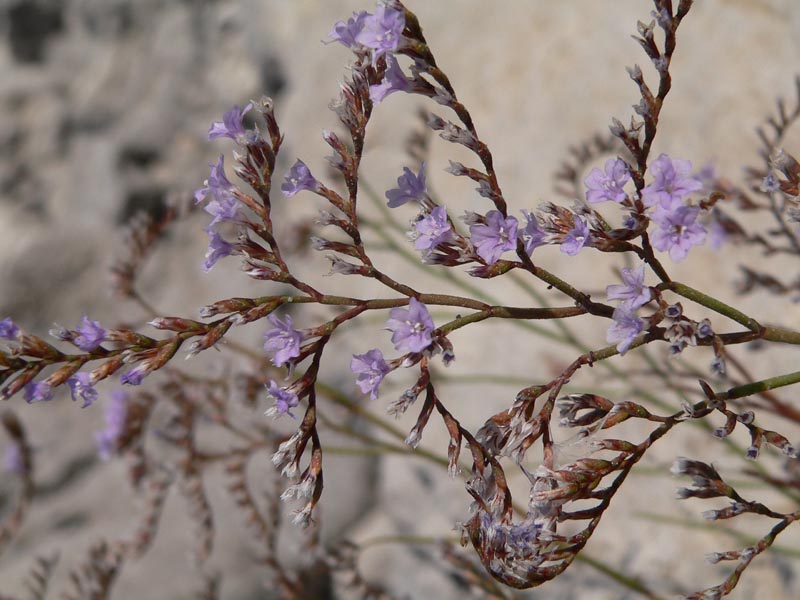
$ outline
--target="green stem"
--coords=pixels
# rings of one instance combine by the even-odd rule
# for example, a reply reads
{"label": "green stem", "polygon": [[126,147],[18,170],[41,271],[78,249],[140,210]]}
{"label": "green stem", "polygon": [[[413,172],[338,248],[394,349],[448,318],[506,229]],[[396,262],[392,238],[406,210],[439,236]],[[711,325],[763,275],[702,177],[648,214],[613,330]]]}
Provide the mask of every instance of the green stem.
{"label": "green stem", "polygon": [[730,400],[744,397],[774,389],[794,384],[800,382],[800,371],[799,371],[754,382],[731,388],[725,392],[717,394],[718,399]]}

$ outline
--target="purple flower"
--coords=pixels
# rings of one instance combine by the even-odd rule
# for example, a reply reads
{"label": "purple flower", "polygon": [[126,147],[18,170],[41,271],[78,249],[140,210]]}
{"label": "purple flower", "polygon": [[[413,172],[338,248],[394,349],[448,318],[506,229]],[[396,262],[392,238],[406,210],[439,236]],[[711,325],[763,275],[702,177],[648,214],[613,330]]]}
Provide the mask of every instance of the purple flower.
{"label": "purple flower", "polygon": [[636,316],[635,312],[631,310],[623,304],[617,307],[612,316],[613,322],[607,333],[606,337],[607,343],[617,343],[616,348],[621,355],[625,353],[630,347],[636,337],[644,330],[645,322],[644,320]]}
{"label": "purple flower", "polygon": [[39,382],[29,382],[24,387],[24,399],[29,403],[44,401],[49,401],[53,399],[54,393],[50,384],[44,381]]}
{"label": "purple flower", "polygon": [[365,19],[370,15],[365,11],[354,12],[352,17],[346,21],[339,21],[335,23],[334,27],[328,35],[330,40],[322,43],[329,43],[338,42],[346,47],[351,48],[358,43],[355,38],[363,29]]}
{"label": "purple flower", "polygon": [[351,361],[350,366],[351,371],[357,375],[357,384],[363,394],[370,394],[371,399],[375,400],[378,396],[378,388],[383,379],[391,370],[379,349],[372,349],[364,354],[354,355]]}
{"label": "purple flower", "polygon": [[387,63],[387,68],[382,81],[380,84],[370,86],[369,91],[372,102],[376,104],[382,102],[384,98],[394,92],[403,91],[408,91],[410,87],[410,83],[404,74],[397,61],[393,56],[388,55],[386,59]]}
{"label": "purple flower", "polygon": [[523,242],[527,254],[531,255],[534,249],[546,243],[546,234],[541,228],[538,220],[535,214],[526,210],[521,210],[526,219],[526,226],[518,232],[519,237]]}
{"label": "purple flower", "polygon": [[273,353],[273,363],[278,367],[290,362],[291,360],[300,356],[300,344],[304,339],[304,334],[293,328],[293,321],[290,315],[286,315],[285,320],[282,322],[276,315],[269,315],[268,320],[275,327],[265,332],[264,337],[264,348],[266,352]]}
{"label": "purple flower", "polygon": [[605,174],[595,167],[584,181],[587,188],[586,198],[589,203],[596,203],[606,201],[622,203],[627,195],[623,188],[631,178],[628,165],[620,159],[612,158],[605,163]]}
{"label": "purple flower", "polygon": [[700,181],[690,175],[691,169],[691,162],[687,160],[671,159],[665,154],[661,154],[652,164],[650,169],[656,181],[642,190],[642,199],[645,206],[650,207],[658,204],[667,210],[673,203],[694,192],[701,190],[703,185]]}
{"label": "purple flower", "polygon": [[10,317],[0,320],[0,339],[10,340],[14,340],[18,339],[20,334],[20,330],[18,326],[12,321]]}
{"label": "purple flower", "polygon": [[86,352],[91,352],[97,349],[104,340],[107,331],[102,327],[98,321],[93,321],[89,320],[88,316],[82,316],[82,325],[78,327],[76,331],[78,334],[73,338],[73,342],[77,347]]}
{"label": "purple flower", "polygon": [[17,475],[24,475],[26,471],[22,449],[19,443],[15,441],[13,441],[6,446],[4,457],[4,471]]}
{"label": "purple flower", "polygon": [[219,259],[225,257],[229,256],[235,253],[237,249],[236,245],[230,243],[223,239],[221,235],[210,228],[206,230],[209,235],[209,245],[205,255],[205,260],[202,267],[205,272],[210,271]]}
{"label": "purple flower", "polygon": [[374,14],[368,14],[364,20],[362,29],[355,36],[355,41],[373,50],[373,65],[383,54],[395,52],[398,48],[405,24],[405,17],[402,11],[379,5]]}
{"label": "purple flower", "polygon": [[239,142],[243,139],[246,133],[243,123],[243,116],[253,108],[252,103],[248,103],[244,108],[240,110],[237,104],[230,110],[224,113],[222,121],[216,121],[212,123],[209,129],[208,136],[209,140],[223,137],[227,137]]}
{"label": "purple flower", "polygon": [[607,286],[607,296],[608,300],[623,300],[622,306],[634,311],[646,304],[652,299],[652,292],[650,288],[644,285],[645,266],[641,265],[638,269],[634,270],[627,268],[622,268],[622,278],[624,283],[621,285],[617,284]]}
{"label": "purple flower", "polygon": [[490,265],[494,264],[504,252],[515,249],[518,225],[518,221],[514,216],[504,217],[497,209],[487,212],[485,223],[471,224],[470,231],[472,244],[479,256]]}
{"label": "purple flower", "polygon": [[402,307],[393,308],[390,312],[390,317],[385,327],[392,332],[391,340],[398,352],[421,352],[430,346],[432,342],[432,333],[434,329],[434,323],[425,305],[412,297],[409,302],[408,308]]}
{"label": "purple flower", "polygon": [[105,429],[95,433],[95,439],[100,457],[104,460],[108,460],[118,448],[119,437],[124,433],[127,416],[127,406],[129,399],[128,394],[122,390],[114,390],[111,394],[111,398],[105,412]]}
{"label": "purple flower", "polygon": [[289,172],[286,177],[285,182],[281,187],[283,195],[288,198],[293,196],[302,190],[314,191],[318,188],[319,184],[313,176],[305,163],[298,159]]}
{"label": "purple flower", "polygon": [[224,169],[224,155],[220,155],[217,164],[209,163],[210,171],[210,175],[208,179],[204,181],[204,187],[196,191],[194,195],[196,203],[200,203],[208,194],[212,194],[216,198],[230,195],[234,188],[233,184],[227,179]]}
{"label": "purple flower", "polygon": [[651,233],[651,240],[654,247],[660,251],[664,252],[668,251],[671,259],[676,262],[683,260],[687,255],[692,246],[703,244],[707,235],[704,227],[696,222],[699,211],[699,207],[686,206],[681,204],[673,209],[665,209],[660,206],[652,213],[651,219],[660,227]]}
{"label": "purple flower", "polygon": [[447,217],[446,209],[441,206],[437,206],[432,212],[416,221],[413,225],[416,231],[417,236],[414,242],[415,249],[422,251],[428,256],[439,244],[448,242],[453,240],[453,233],[452,226]]}
{"label": "purple flower", "polygon": [[290,411],[291,408],[295,407],[299,404],[299,400],[297,394],[287,389],[279,387],[274,381],[270,380],[267,390],[269,395],[275,400],[275,406],[267,410],[265,414],[276,417],[287,414],[294,419],[296,417]]}
{"label": "purple flower", "polygon": [[571,256],[576,256],[589,240],[590,234],[590,230],[588,225],[580,216],[574,216],[574,227],[567,232],[561,244],[561,251]]}
{"label": "purple flower", "polygon": [[67,379],[67,383],[71,391],[73,401],[80,399],[83,401],[81,408],[85,408],[92,404],[98,398],[98,392],[94,389],[90,374],[85,372],[80,372]]}
{"label": "purple flower", "polygon": [[122,384],[133,385],[140,385],[145,376],[149,374],[151,370],[148,362],[144,361],[132,369],[122,374],[120,380]]}
{"label": "purple flower", "polygon": [[420,168],[419,175],[414,175],[412,171],[407,167],[403,168],[404,173],[397,180],[398,187],[389,190],[384,194],[388,200],[388,207],[395,208],[412,201],[421,203],[427,198],[427,191],[424,171],[425,167],[425,162],[423,161]]}

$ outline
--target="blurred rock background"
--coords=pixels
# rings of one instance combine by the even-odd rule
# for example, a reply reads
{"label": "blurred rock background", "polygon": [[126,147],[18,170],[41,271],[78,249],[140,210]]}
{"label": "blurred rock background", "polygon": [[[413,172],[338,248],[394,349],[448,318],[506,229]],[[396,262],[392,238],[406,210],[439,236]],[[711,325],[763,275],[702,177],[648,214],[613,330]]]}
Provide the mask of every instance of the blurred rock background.
{"label": "blurred rock background", "polygon": [[[205,140],[208,125],[231,106],[265,94],[275,98],[279,121],[286,135],[279,175],[299,156],[318,174],[326,172],[321,129],[336,126],[327,106],[346,72],[347,50],[321,44],[334,22],[368,6],[353,0],[0,0],[0,318],[10,314],[29,330],[44,334],[54,321],[71,327],[85,313],[104,322],[143,322],[141,310],[110,299],[107,270],[124,226],[139,211],[160,212],[169,198],[186,198],[207,176],[207,162],[232,146]],[[552,176],[572,145],[606,129],[612,115],[626,121],[638,96],[623,67],[639,62],[652,77],[647,60],[631,37],[637,20],[650,20],[651,4],[645,0],[549,1],[407,0],[419,17],[432,49],[493,152],[502,187],[515,211],[554,198]],[[791,96],[800,63],[800,6],[793,0],[700,0],[681,28],[672,70],[673,82],[655,151],[691,159],[699,166],[708,160],[735,181],[745,164],[757,164],[754,128],[772,108],[776,95]],[[79,561],[89,541],[108,531],[124,532],[135,503],[127,495],[122,466],[95,460],[92,433],[101,427],[103,401],[83,411],[63,396],[51,404],[28,406],[18,397],[8,403],[27,426],[36,448],[42,492],[19,538],[0,559],[0,592],[16,593],[34,556],[60,550],[62,575]],[[632,478],[586,551],[672,595],[718,582],[722,570],[705,564],[702,553],[729,548],[731,539],[636,517],[637,510],[694,517],[705,507],[678,505],[673,499],[675,483],[664,475],[674,455],[714,451],[715,443],[696,433],[665,448],[645,466],[662,474]],[[327,539],[366,539],[387,533],[450,537],[454,522],[465,517],[469,500],[460,482],[447,481],[442,471],[406,456],[375,459],[332,457],[327,466],[323,518]],[[231,258],[206,276],[200,269],[206,241],[199,214],[177,228],[143,274],[142,291],[165,314],[195,315],[196,308],[215,299],[264,290],[244,278]],[[114,598],[190,598],[196,582],[186,552],[189,528],[179,501],[171,498],[161,536],[149,556],[125,569]],[[510,328],[483,325],[454,336],[458,361],[448,375],[503,372],[527,378],[543,377],[572,356],[539,340],[515,339],[509,356]],[[366,577],[413,598],[460,598],[464,595],[429,548],[385,545],[373,547],[361,562]],[[379,109],[370,128],[364,171],[377,190],[391,188],[404,165],[414,167],[403,150],[407,130],[417,127],[419,100],[393,95]],[[226,572],[222,599],[268,598],[236,532],[222,529],[213,561]],[[800,595],[796,560],[775,553],[754,565],[733,598],[788,598]],[[636,597],[591,567],[578,563],[555,582],[524,597],[602,599]],[[451,407],[466,424],[476,425],[512,401],[514,386],[452,385]],[[703,249],[674,271],[680,278],[720,290],[720,296],[734,301],[735,258]],[[613,263],[588,251],[569,261],[554,249],[542,257],[543,265],[599,291],[611,280]],[[450,207],[484,208],[470,187],[442,172],[455,150],[440,141],[433,146],[429,169],[430,183]],[[759,296],[736,299],[743,308],[768,321],[779,309],[790,326],[800,324],[797,305],[770,306]],[[279,209],[290,224],[314,215],[318,203],[300,195]],[[766,376],[797,363],[793,350],[773,363],[754,357],[753,370]],[[329,366],[328,378],[354,392],[344,361]],[[512,304],[526,302],[514,286],[497,282],[491,289]],[[423,443],[442,454],[447,444],[444,433],[431,428]],[[386,254],[381,264],[402,278],[419,276]],[[348,352],[365,351],[364,329],[341,341]],[[300,269],[324,271],[323,263],[304,254]],[[410,382],[398,381],[386,386],[381,404]],[[602,343],[603,332],[586,324],[587,342]],[[262,329],[256,325],[242,336],[257,345]],[[433,276],[417,281],[435,291],[439,281]],[[224,494],[210,491],[224,513]],[[374,340],[383,339],[376,319]],[[344,285],[332,277],[324,285]]]}

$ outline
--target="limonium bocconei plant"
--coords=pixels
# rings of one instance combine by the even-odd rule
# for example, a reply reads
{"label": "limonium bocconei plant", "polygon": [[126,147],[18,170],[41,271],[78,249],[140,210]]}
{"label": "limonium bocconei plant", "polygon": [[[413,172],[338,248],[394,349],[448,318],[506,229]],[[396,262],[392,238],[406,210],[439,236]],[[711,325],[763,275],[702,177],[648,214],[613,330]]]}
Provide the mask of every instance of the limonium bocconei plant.
{"label": "limonium bocconei plant", "polygon": [[[762,263],[771,256],[800,256],[799,212],[800,165],[783,146],[786,132],[800,116],[800,97],[792,108],[782,102],[761,135],[761,164],[749,168],[740,187],[681,156],[651,153],[672,82],[670,70],[682,21],[690,16],[691,0],[653,0],[652,23],[639,23],[636,38],[655,70],[655,81],[647,81],[639,65],[627,69],[640,94],[631,119],[611,121],[610,132],[578,148],[557,175],[560,193],[570,200],[528,206],[503,194],[491,151],[434,55],[415,15],[398,0],[384,0],[335,24],[326,41],[351,49],[353,58],[331,108],[339,128],[321,134],[331,149],[329,173],[313,173],[305,161],[291,157],[288,170],[275,169],[284,139],[269,97],[235,106],[209,127],[208,139],[229,138],[237,150],[214,161],[191,203],[207,213],[208,250],[198,260],[204,270],[236,268],[265,286],[262,296],[224,298],[179,317],[152,315],[158,335],[120,328],[84,316],[74,329],[55,327],[53,344],[28,332],[10,317],[0,319],[0,381],[5,400],[17,395],[28,402],[52,402],[62,386],[82,408],[99,402],[97,383],[110,378],[119,381],[105,402],[105,426],[95,437],[102,458],[129,457],[131,486],[147,497],[147,511],[132,536],[99,542],[73,576],[67,598],[109,598],[118,573],[151,545],[168,489],[176,482],[198,526],[195,558],[202,567],[211,553],[218,521],[204,490],[204,471],[211,464],[224,464],[229,490],[260,551],[252,569],[263,569],[277,598],[310,598],[309,573],[346,574],[345,584],[366,598],[389,598],[389,592],[363,579],[357,568],[359,545],[343,543],[327,548],[310,534],[317,570],[299,572],[281,563],[276,537],[281,505],[296,502],[291,522],[312,532],[324,499],[325,425],[351,435],[365,446],[415,454],[428,426],[439,419],[450,438],[446,448],[426,449],[425,458],[443,464],[450,477],[464,479],[464,511],[454,526],[473,555],[458,554],[452,541],[444,543],[443,560],[471,587],[488,597],[514,597],[514,591],[548,583],[577,561],[630,474],[653,445],[668,445],[672,433],[695,425],[694,432],[721,439],[753,465],[745,474],[760,484],[740,493],[712,463],[716,456],[686,457],[678,446],[672,472],[683,480],[679,498],[723,498],[702,514],[710,522],[757,514],[767,520],[760,537],[707,556],[709,562],[731,564],[715,586],[694,592],[692,582],[678,582],[687,598],[708,599],[729,595],[751,563],[800,517],[797,451],[787,437],[800,422],[800,412],[777,389],[800,382],[800,372],[755,379],[736,348],[744,344],[778,352],[800,342],[800,331],[764,323],[669,274],[674,264],[690,260],[697,246],[750,245],[756,258],[742,266],[741,294],[760,289],[780,296],[797,293],[798,283],[768,274]],[[376,265],[363,233],[374,225],[358,209],[367,193],[361,166],[370,118],[396,93],[416,95],[426,104],[425,127],[472,154],[472,160],[438,165],[423,155],[398,170],[397,185],[385,191],[382,209],[397,221],[409,222],[406,253],[420,269],[444,269],[465,291],[463,295],[438,293],[394,278]],[[438,376],[460,353],[450,334],[482,322],[556,322],[563,333],[550,341],[570,348],[574,359],[549,380],[530,381],[478,427],[467,427]],[[334,294],[301,278],[279,240],[274,204],[302,202],[320,208],[309,244],[330,259],[330,276],[368,278],[383,292],[370,298]],[[256,421],[237,417],[230,382],[186,374],[174,359],[216,348],[248,357],[259,368],[235,381],[251,406],[265,407]],[[32,447],[19,421],[9,412],[2,421],[10,441],[4,466],[21,481],[19,496],[0,529],[0,550],[20,529],[35,492]],[[139,301],[135,277],[153,245],[181,214],[178,208],[132,226],[127,254],[113,265],[118,294]],[[580,282],[541,267],[538,257],[556,251],[568,256],[613,252],[619,269],[603,291],[583,289]],[[392,353],[367,345],[348,357],[335,350],[338,333],[375,314]],[[466,212],[456,198],[439,199],[427,182],[432,168],[472,181],[485,209]],[[592,384],[598,371],[627,382],[625,367],[639,356],[658,385],[609,394]],[[281,474],[280,500],[266,507],[254,497],[250,458],[266,449],[273,460],[256,468]],[[536,301],[520,305],[473,293],[472,279],[516,278]],[[571,332],[570,320],[581,315],[603,324],[607,344],[590,349]],[[405,443],[405,449],[336,422],[335,404]],[[659,582],[647,582],[601,567],[632,593],[659,598]],[[227,448],[205,448],[196,434],[199,425],[219,427],[232,442]],[[237,327],[261,328],[261,345],[251,349],[225,339]],[[413,413],[417,422],[404,432],[366,410],[368,404],[395,416]],[[343,391],[321,379],[323,360],[349,375],[351,386]],[[144,446],[149,434],[176,448],[170,462]],[[403,394],[387,397],[383,385],[410,372],[413,383]],[[43,586],[55,565],[42,558],[32,576]],[[218,598],[219,577],[207,574],[202,597]],[[771,221],[763,231],[752,229],[744,215],[759,213]],[[165,406],[172,416],[155,430],[150,416]],[[773,507],[758,491],[777,490],[782,494]],[[510,474],[524,478],[524,492],[511,491]],[[638,421],[642,437],[621,424]],[[324,308],[334,316],[315,323]],[[569,437],[570,453],[560,452]]]}

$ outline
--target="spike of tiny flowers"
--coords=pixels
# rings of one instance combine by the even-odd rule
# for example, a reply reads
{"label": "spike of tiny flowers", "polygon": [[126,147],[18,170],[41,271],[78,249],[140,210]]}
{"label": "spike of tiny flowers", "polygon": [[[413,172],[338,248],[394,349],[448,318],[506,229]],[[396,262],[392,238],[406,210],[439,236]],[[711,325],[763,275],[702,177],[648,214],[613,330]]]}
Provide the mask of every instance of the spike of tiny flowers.
{"label": "spike of tiny flowers", "polygon": [[410,88],[410,83],[403,72],[398,62],[391,54],[386,57],[387,67],[383,79],[380,84],[371,85],[369,89],[370,98],[373,103],[377,104],[381,102],[389,95],[395,92],[407,92]]}
{"label": "spike of tiny flowers", "polygon": [[652,298],[652,292],[651,288],[644,285],[645,267],[646,266],[642,265],[637,269],[622,268],[622,274],[623,284],[615,284],[607,286],[607,296],[608,300],[622,300],[624,306],[634,311],[648,303]]}
{"label": "spike of tiny flowers", "polygon": [[246,131],[243,124],[243,116],[253,108],[252,102],[246,105],[240,110],[238,105],[234,105],[232,109],[224,113],[222,121],[216,121],[211,124],[208,134],[208,139],[210,140],[223,137],[227,137],[239,143],[243,142],[246,136]]}
{"label": "spike of tiny flowers", "polygon": [[73,336],[73,342],[77,347],[86,352],[91,352],[97,349],[105,339],[106,334],[106,330],[102,327],[98,321],[92,321],[87,316],[83,316],[81,325],[76,330],[77,335]]}
{"label": "spike of tiny flowers", "polygon": [[284,197],[289,198],[304,190],[311,191],[316,191],[319,187],[319,182],[314,178],[306,164],[301,160],[298,159],[287,174],[284,182],[281,187]]}
{"label": "spike of tiny flowers", "polygon": [[605,163],[604,172],[597,168],[593,169],[584,181],[587,188],[586,198],[589,203],[596,203],[607,201],[621,203],[626,199],[627,195],[623,188],[626,183],[631,179],[630,171],[627,163],[617,158],[612,158]]}
{"label": "spike of tiny flowers", "polygon": [[20,335],[20,328],[14,323],[10,317],[0,320],[0,339],[11,340],[19,339]]}
{"label": "spike of tiny flowers", "polygon": [[504,252],[515,249],[518,225],[518,220],[512,216],[504,217],[502,213],[496,210],[491,210],[486,214],[485,222],[471,225],[470,232],[472,244],[478,255],[489,265],[496,263]]}
{"label": "spike of tiny flowers", "polygon": [[662,153],[650,166],[650,171],[654,177],[654,182],[642,190],[642,203],[647,207],[658,205],[666,209],[684,197],[702,189],[703,185],[699,180],[690,175],[692,167],[690,160],[670,159],[668,155]]}
{"label": "spike of tiny flowers", "polygon": [[350,370],[358,376],[356,382],[362,393],[370,395],[371,399],[375,400],[378,396],[378,389],[383,379],[392,369],[385,360],[382,353],[379,349],[373,349],[363,354],[355,354],[350,362]]}
{"label": "spike of tiny flowers", "polygon": [[390,311],[390,317],[385,327],[392,332],[391,340],[397,351],[417,353],[421,352],[430,346],[432,342],[432,333],[434,329],[434,324],[426,306],[415,298],[411,298],[407,307],[396,307]]}
{"label": "spike of tiny flowers", "polygon": [[373,50],[373,65],[375,65],[378,59],[385,54],[396,52],[402,38],[402,33],[405,26],[405,17],[403,12],[386,6],[378,6],[374,14],[368,14],[364,20],[362,29],[355,35],[355,41],[364,46]]}
{"label": "spike of tiny flowers", "polygon": [[423,161],[420,167],[419,174],[415,175],[408,167],[404,167],[402,175],[397,180],[397,188],[390,189],[385,194],[386,198],[390,201],[386,204],[391,208],[395,208],[412,201],[422,204],[427,198],[427,192],[425,174],[425,162]]}
{"label": "spike of tiny flowers", "polygon": [[304,339],[303,333],[293,328],[293,321],[291,315],[286,315],[285,320],[281,321],[276,315],[268,315],[268,320],[274,327],[264,333],[264,350],[269,353],[273,354],[273,362],[278,368],[290,362],[295,358],[299,357],[300,353],[300,344]]}
{"label": "spike of tiny flowers", "polygon": [[288,414],[290,417],[295,418],[295,416],[290,409],[296,407],[299,403],[299,399],[296,393],[286,388],[279,387],[275,381],[270,380],[269,385],[265,386],[269,396],[275,400],[275,405],[266,411],[265,415],[275,418]]}
{"label": "spike of tiny flowers", "polygon": [[82,400],[82,404],[81,408],[85,408],[91,405],[98,397],[98,392],[94,389],[91,374],[86,372],[80,372],[67,379],[67,384],[70,389],[73,401]]}
{"label": "spike of tiny flowers", "polygon": [[29,382],[24,387],[24,399],[29,403],[52,400],[54,396],[54,392],[51,385],[44,381],[39,382]]}
{"label": "spike of tiny flowers", "polygon": [[580,216],[574,216],[574,227],[568,231],[561,244],[561,251],[571,256],[577,255],[590,239],[590,230],[588,225]]}
{"label": "spike of tiny flowers", "polygon": [[454,237],[452,226],[448,219],[445,207],[441,206],[437,206],[429,214],[422,216],[413,223],[415,239],[414,244],[415,249],[423,252],[426,256],[433,252],[438,245],[452,241]]}
{"label": "spike of tiny flowers", "polygon": [[526,220],[525,227],[518,231],[518,237],[522,240],[526,253],[530,256],[534,249],[542,245],[546,244],[547,236],[546,232],[542,229],[536,214],[530,211],[521,210]]}
{"label": "spike of tiny flowers", "polygon": [[706,238],[706,229],[696,221],[700,209],[697,207],[680,204],[667,208],[660,206],[649,216],[660,227],[651,233],[651,240],[654,247],[659,251],[668,252],[670,257],[674,262],[678,262],[686,258],[692,246],[703,244]]}
{"label": "spike of tiny flowers", "polygon": [[364,27],[364,23],[369,14],[365,11],[353,12],[353,16],[346,21],[339,21],[335,23],[333,29],[328,33],[329,40],[322,43],[328,44],[338,42],[348,48],[352,48],[359,44],[356,40],[357,35],[361,32]]}
{"label": "spike of tiny flowers", "polygon": [[617,350],[621,355],[626,353],[637,336],[644,330],[645,324],[644,320],[636,316],[635,312],[623,304],[615,309],[612,317],[613,323],[607,332],[606,339],[608,343],[616,343]]}

